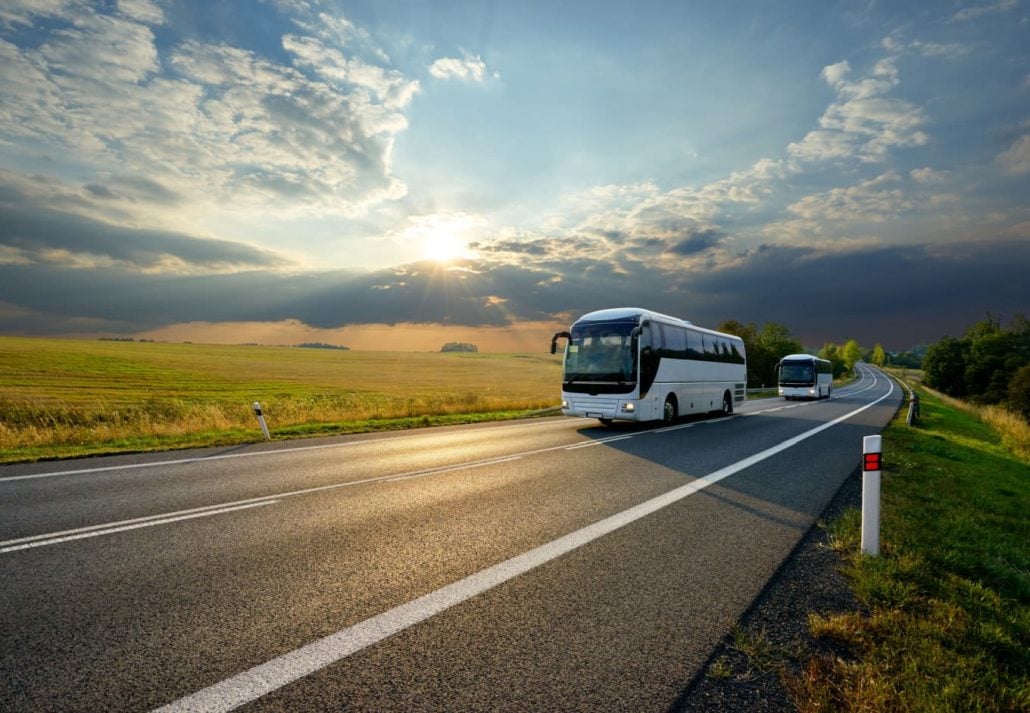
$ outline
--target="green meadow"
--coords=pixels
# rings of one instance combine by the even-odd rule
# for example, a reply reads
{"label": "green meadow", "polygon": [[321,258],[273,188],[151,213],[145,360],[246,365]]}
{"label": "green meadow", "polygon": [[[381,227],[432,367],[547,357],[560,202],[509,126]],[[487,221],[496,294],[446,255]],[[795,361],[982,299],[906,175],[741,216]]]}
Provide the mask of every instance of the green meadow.
{"label": "green meadow", "polygon": [[560,360],[547,354],[514,354],[371,352],[281,347],[122,342],[0,337],[0,463],[105,453],[240,443],[262,439],[250,404],[260,401],[273,438],[350,432],[510,418],[557,406],[560,400]]}

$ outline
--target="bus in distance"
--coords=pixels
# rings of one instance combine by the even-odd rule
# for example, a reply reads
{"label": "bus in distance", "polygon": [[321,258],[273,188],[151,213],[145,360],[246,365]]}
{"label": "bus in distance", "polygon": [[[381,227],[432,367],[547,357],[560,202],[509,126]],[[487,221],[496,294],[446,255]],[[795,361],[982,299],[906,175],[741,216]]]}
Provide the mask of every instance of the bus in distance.
{"label": "bus in distance", "polygon": [[806,354],[792,354],[782,358],[778,365],[778,394],[788,400],[798,398],[810,398],[821,399],[830,396],[832,389],[832,365],[830,361]]}
{"label": "bus in distance", "polygon": [[615,420],[671,422],[681,415],[718,411],[731,414],[735,405],[744,402],[746,390],[746,356],[743,340],[737,336],[699,327],[687,321],[641,308],[616,308],[591,312],[577,319],[568,332],[555,333],[551,343],[551,354],[556,353],[558,339],[566,339],[563,362],[562,411],[564,415],[596,418],[606,425]]}

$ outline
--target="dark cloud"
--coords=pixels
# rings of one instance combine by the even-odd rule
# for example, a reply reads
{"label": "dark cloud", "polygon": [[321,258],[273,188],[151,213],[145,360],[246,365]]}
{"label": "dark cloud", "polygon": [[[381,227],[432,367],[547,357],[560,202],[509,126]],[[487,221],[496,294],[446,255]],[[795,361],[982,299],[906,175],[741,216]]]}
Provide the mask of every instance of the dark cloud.
{"label": "dark cloud", "polygon": [[[200,238],[171,231],[119,227],[75,214],[59,212],[36,205],[11,203],[0,205],[0,245],[21,251],[30,260],[50,261],[62,259],[60,255],[54,257],[53,252],[108,258],[144,269],[163,265],[171,258],[207,270],[223,270],[234,267],[266,268],[286,266],[286,261],[277,255],[237,242]],[[101,186],[86,187],[94,195],[100,196],[108,190]]]}
{"label": "dark cloud", "polygon": [[692,256],[710,249],[718,245],[725,237],[721,232],[713,229],[702,229],[694,232],[690,235],[675,243],[671,248],[670,252],[681,255],[688,256]]}
{"label": "dark cloud", "polygon": [[[200,276],[148,275],[111,268],[80,270],[42,264],[0,265],[0,300],[22,311],[0,310],[0,332],[51,334],[58,324],[96,324],[128,332],[193,321],[278,321],[291,319],[322,328],[357,324],[436,323],[475,326],[501,326],[520,321],[544,320],[623,304],[648,307],[712,326],[730,317],[745,322],[781,321],[809,346],[851,338],[899,349],[958,333],[990,311],[994,314],[1030,313],[1030,243],[1023,241],[940,247],[926,245],[881,247],[835,253],[806,248],[764,246],[738,258],[731,265],[690,271],[630,260],[614,263],[586,258],[542,264],[491,257],[448,268],[427,262],[366,274],[338,272],[286,274],[270,270]],[[36,329],[23,315],[39,315]]]}

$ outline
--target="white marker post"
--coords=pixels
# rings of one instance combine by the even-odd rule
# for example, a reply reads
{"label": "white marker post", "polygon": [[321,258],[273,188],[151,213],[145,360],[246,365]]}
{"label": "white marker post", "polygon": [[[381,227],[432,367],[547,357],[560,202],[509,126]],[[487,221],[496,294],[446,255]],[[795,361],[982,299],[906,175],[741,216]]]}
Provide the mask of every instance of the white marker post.
{"label": "white marker post", "polygon": [[879,435],[865,436],[863,442],[862,520],[861,529],[861,553],[875,556],[879,555],[880,488],[882,451],[882,437]]}
{"label": "white marker post", "polygon": [[252,407],[260,425],[265,439],[270,441],[270,434],[263,415],[261,407],[259,402],[254,402]]}

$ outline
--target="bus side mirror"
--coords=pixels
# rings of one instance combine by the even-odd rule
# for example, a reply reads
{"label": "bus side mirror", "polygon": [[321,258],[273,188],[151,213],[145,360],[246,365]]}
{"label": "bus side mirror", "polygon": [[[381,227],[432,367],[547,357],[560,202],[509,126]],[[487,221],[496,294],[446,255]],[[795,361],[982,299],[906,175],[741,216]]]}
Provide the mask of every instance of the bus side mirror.
{"label": "bus side mirror", "polygon": [[557,340],[564,337],[565,339],[570,340],[571,336],[569,332],[559,332],[554,334],[552,338],[550,349],[551,355],[556,354],[557,348]]}

